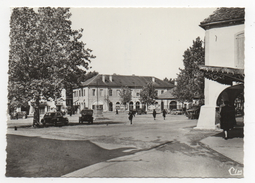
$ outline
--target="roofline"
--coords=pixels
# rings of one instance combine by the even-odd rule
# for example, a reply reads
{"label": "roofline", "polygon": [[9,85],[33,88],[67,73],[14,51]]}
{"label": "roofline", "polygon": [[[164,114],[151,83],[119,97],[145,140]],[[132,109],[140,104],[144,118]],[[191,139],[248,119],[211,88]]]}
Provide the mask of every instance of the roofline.
{"label": "roofline", "polygon": [[230,26],[244,24],[245,20],[244,18],[237,18],[239,19],[234,19],[226,20],[218,21],[214,22],[204,23],[201,22],[199,26],[204,29],[207,30],[213,28],[221,27]]}
{"label": "roofline", "polygon": [[100,74],[98,74],[92,78],[91,77],[91,81],[86,85],[88,85],[97,78]]}

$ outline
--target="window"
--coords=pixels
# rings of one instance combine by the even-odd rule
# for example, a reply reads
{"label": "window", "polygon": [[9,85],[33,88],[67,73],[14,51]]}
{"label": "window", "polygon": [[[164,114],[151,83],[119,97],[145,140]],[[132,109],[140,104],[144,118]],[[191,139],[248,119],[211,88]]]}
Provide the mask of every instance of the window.
{"label": "window", "polygon": [[164,92],[164,90],[161,90],[161,94],[165,93]]}
{"label": "window", "polygon": [[109,96],[112,96],[112,89],[109,89]]}
{"label": "window", "polygon": [[103,96],[103,89],[100,89],[100,96]]}
{"label": "window", "polygon": [[83,96],[85,96],[85,89],[83,89]]}
{"label": "window", "polygon": [[95,96],[95,92],[96,93],[94,88],[93,90],[92,88],[92,96]]}
{"label": "window", "polygon": [[79,96],[81,96],[81,90],[79,90]]}
{"label": "window", "polygon": [[241,68],[239,67],[243,68],[244,66],[244,32],[242,32],[235,35],[235,66]]}
{"label": "window", "polygon": [[141,96],[140,95],[139,90],[136,94],[137,97]]}
{"label": "window", "polygon": [[120,96],[120,90],[117,90],[117,96]]}
{"label": "window", "polygon": [[155,90],[155,96],[158,96],[158,90]]}

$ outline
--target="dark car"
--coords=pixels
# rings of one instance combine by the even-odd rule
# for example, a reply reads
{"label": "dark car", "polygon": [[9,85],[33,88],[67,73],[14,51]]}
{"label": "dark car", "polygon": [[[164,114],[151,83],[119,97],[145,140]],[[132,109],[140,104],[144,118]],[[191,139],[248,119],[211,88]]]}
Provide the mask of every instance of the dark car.
{"label": "dark car", "polygon": [[93,110],[89,109],[85,109],[80,112],[79,123],[82,123],[86,121],[89,123],[93,123]]}
{"label": "dark car", "polygon": [[143,109],[139,108],[138,110],[137,108],[137,114],[139,115],[143,114],[147,114],[147,112]]}
{"label": "dark car", "polygon": [[200,111],[200,107],[202,106],[194,106],[190,109],[186,110],[186,116],[190,119],[198,119],[199,117]]}
{"label": "dark car", "polygon": [[46,113],[41,121],[41,122],[44,126],[47,123],[54,124],[55,126],[60,123],[63,124],[67,125],[69,122],[68,118],[64,117],[62,113],[63,112],[57,111],[59,112],[48,112]]}

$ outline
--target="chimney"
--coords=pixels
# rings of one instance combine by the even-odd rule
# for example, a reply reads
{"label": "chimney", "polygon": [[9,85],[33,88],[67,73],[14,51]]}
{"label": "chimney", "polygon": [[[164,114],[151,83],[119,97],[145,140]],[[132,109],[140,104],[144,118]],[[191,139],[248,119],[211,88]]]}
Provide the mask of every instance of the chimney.
{"label": "chimney", "polygon": [[109,75],[109,79],[111,83],[112,81],[112,75]]}
{"label": "chimney", "polygon": [[105,75],[102,75],[102,81],[105,82]]}
{"label": "chimney", "polygon": [[152,82],[155,82],[155,78],[153,76],[152,78]]}

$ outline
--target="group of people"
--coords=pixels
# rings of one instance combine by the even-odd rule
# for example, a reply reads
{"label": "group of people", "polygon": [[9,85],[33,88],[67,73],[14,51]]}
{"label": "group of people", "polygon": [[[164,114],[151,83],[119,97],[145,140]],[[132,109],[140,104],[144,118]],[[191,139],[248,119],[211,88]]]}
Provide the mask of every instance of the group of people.
{"label": "group of people", "polygon": [[[133,116],[135,116],[135,114],[131,111],[129,111],[128,116],[128,118],[130,122],[130,124],[132,124]],[[165,119],[167,113],[165,109],[162,111],[162,115],[165,121]],[[156,113],[157,114],[155,109],[154,109],[152,114],[155,121],[156,117]]]}
{"label": "group of people", "polygon": [[[235,115],[235,109],[234,107],[230,105],[229,101],[224,101],[224,104],[220,106],[220,112],[219,110],[220,118],[220,122],[221,130],[222,128],[224,133],[224,137],[227,141],[228,137],[228,134],[229,130],[233,129],[236,124]],[[130,122],[131,125],[132,123],[132,122],[134,114],[132,111],[129,111],[128,116],[128,118]],[[154,120],[156,120],[156,116],[157,114],[155,108],[152,113]],[[167,112],[165,111],[167,110],[163,110],[162,113],[162,115],[164,119],[165,120]]]}

